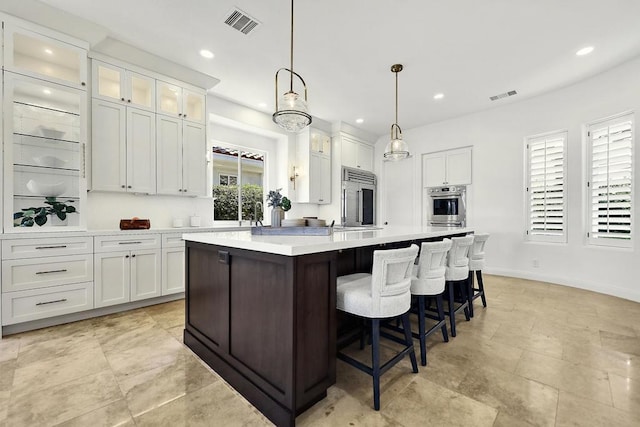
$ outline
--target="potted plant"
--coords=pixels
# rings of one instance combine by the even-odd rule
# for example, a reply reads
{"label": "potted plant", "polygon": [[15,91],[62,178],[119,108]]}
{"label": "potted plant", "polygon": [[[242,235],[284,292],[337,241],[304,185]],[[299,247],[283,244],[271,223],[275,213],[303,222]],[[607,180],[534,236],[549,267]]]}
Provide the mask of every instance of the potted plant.
{"label": "potted plant", "polygon": [[284,212],[288,211],[291,207],[291,201],[287,197],[280,194],[281,188],[278,189],[269,191],[269,192],[266,198],[268,206],[273,208],[271,215],[271,227],[281,227],[281,221],[284,217]]}
{"label": "potted plant", "polygon": [[56,197],[46,197],[44,203],[49,206],[34,207],[30,207],[14,213],[14,227],[31,227],[35,224],[42,226],[48,222],[48,216],[52,216],[52,223],[54,218],[64,222],[67,218],[67,214],[76,213],[78,212],[74,206],[67,204],[75,202],[72,200],[67,200],[63,202],[58,201]]}

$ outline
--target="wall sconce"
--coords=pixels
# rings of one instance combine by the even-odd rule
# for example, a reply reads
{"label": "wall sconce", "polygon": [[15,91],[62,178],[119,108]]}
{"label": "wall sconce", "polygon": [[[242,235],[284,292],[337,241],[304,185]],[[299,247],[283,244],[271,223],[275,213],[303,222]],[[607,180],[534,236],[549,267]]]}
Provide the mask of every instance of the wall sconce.
{"label": "wall sconce", "polygon": [[293,188],[295,191],[296,187],[296,179],[299,175],[300,174],[296,171],[296,167],[294,164],[292,174],[289,178],[293,183]]}

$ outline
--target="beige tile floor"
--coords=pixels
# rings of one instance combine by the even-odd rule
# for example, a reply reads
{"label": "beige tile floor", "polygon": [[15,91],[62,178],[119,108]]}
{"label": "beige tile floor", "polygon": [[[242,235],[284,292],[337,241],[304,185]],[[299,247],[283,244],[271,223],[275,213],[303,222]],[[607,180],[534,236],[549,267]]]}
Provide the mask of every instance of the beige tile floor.
{"label": "beige tile floor", "polygon": [[[532,426],[640,426],[640,304],[558,285],[487,275],[485,279],[489,306],[484,310],[476,300],[476,316],[471,322],[459,321],[458,336],[445,344],[437,334],[429,338],[427,367],[412,375],[407,358],[382,377],[382,408],[378,413],[372,409],[371,378],[339,361],[336,385],[328,389],[328,397],[297,418],[299,426]],[[181,343],[184,315],[183,300],[133,311],[10,336],[0,341],[0,426],[230,426],[262,426],[270,423]]]}

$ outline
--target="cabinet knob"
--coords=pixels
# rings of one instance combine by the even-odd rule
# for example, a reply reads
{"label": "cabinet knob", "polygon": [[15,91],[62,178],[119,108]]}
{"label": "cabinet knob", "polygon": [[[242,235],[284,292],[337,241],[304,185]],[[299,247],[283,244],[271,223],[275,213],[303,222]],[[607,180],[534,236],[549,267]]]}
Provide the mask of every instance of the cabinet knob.
{"label": "cabinet knob", "polygon": [[81,86],[86,86],[86,82],[81,82]]}
{"label": "cabinet knob", "polygon": [[324,200],[323,199],[319,199],[319,202],[323,202]]}
{"label": "cabinet knob", "polygon": [[130,257],[134,258],[137,256],[134,254]]}
{"label": "cabinet knob", "polygon": [[182,189],[178,189],[179,193],[180,192],[184,191]]}
{"label": "cabinet knob", "polygon": [[121,185],[121,188],[126,188],[126,186],[125,185]]}
{"label": "cabinet knob", "polygon": [[188,116],[185,114],[183,114],[183,117],[185,118]]}
{"label": "cabinet knob", "polygon": [[129,255],[126,255],[125,258],[129,258]]}
{"label": "cabinet knob", "polygon": [[361,166],[359,165],[357,165],[357,168],[361,168]]}
{"label": "cabinet knob", "polygon": [[182,113],[179,113],[178,116],[181,117],[182,115]]}
{"label": "cabinet knob", "polygon": [[181,191],[186,192],[187,192],[187,189],[184,189]]}
{"label": "cabinet knob", "polygon": [[129,99],[126,101],[129,103],[131,103],[131,100]]}
{"label": "cabinet knob", "polygon": [[133,187],[129,185],[129,186],[126,187],[130,189]]}

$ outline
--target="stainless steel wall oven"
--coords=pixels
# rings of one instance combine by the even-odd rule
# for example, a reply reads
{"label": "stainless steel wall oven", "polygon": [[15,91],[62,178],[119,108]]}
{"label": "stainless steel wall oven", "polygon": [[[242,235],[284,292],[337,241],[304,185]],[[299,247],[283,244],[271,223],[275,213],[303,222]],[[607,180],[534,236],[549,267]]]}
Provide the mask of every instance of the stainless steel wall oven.
{"label": "stainless steel wall oven", "polygon": [[429,225],[440,226],[466,226],[466,186],[448,186],[446,187],[435,187],[427,189],[427,219]]}

